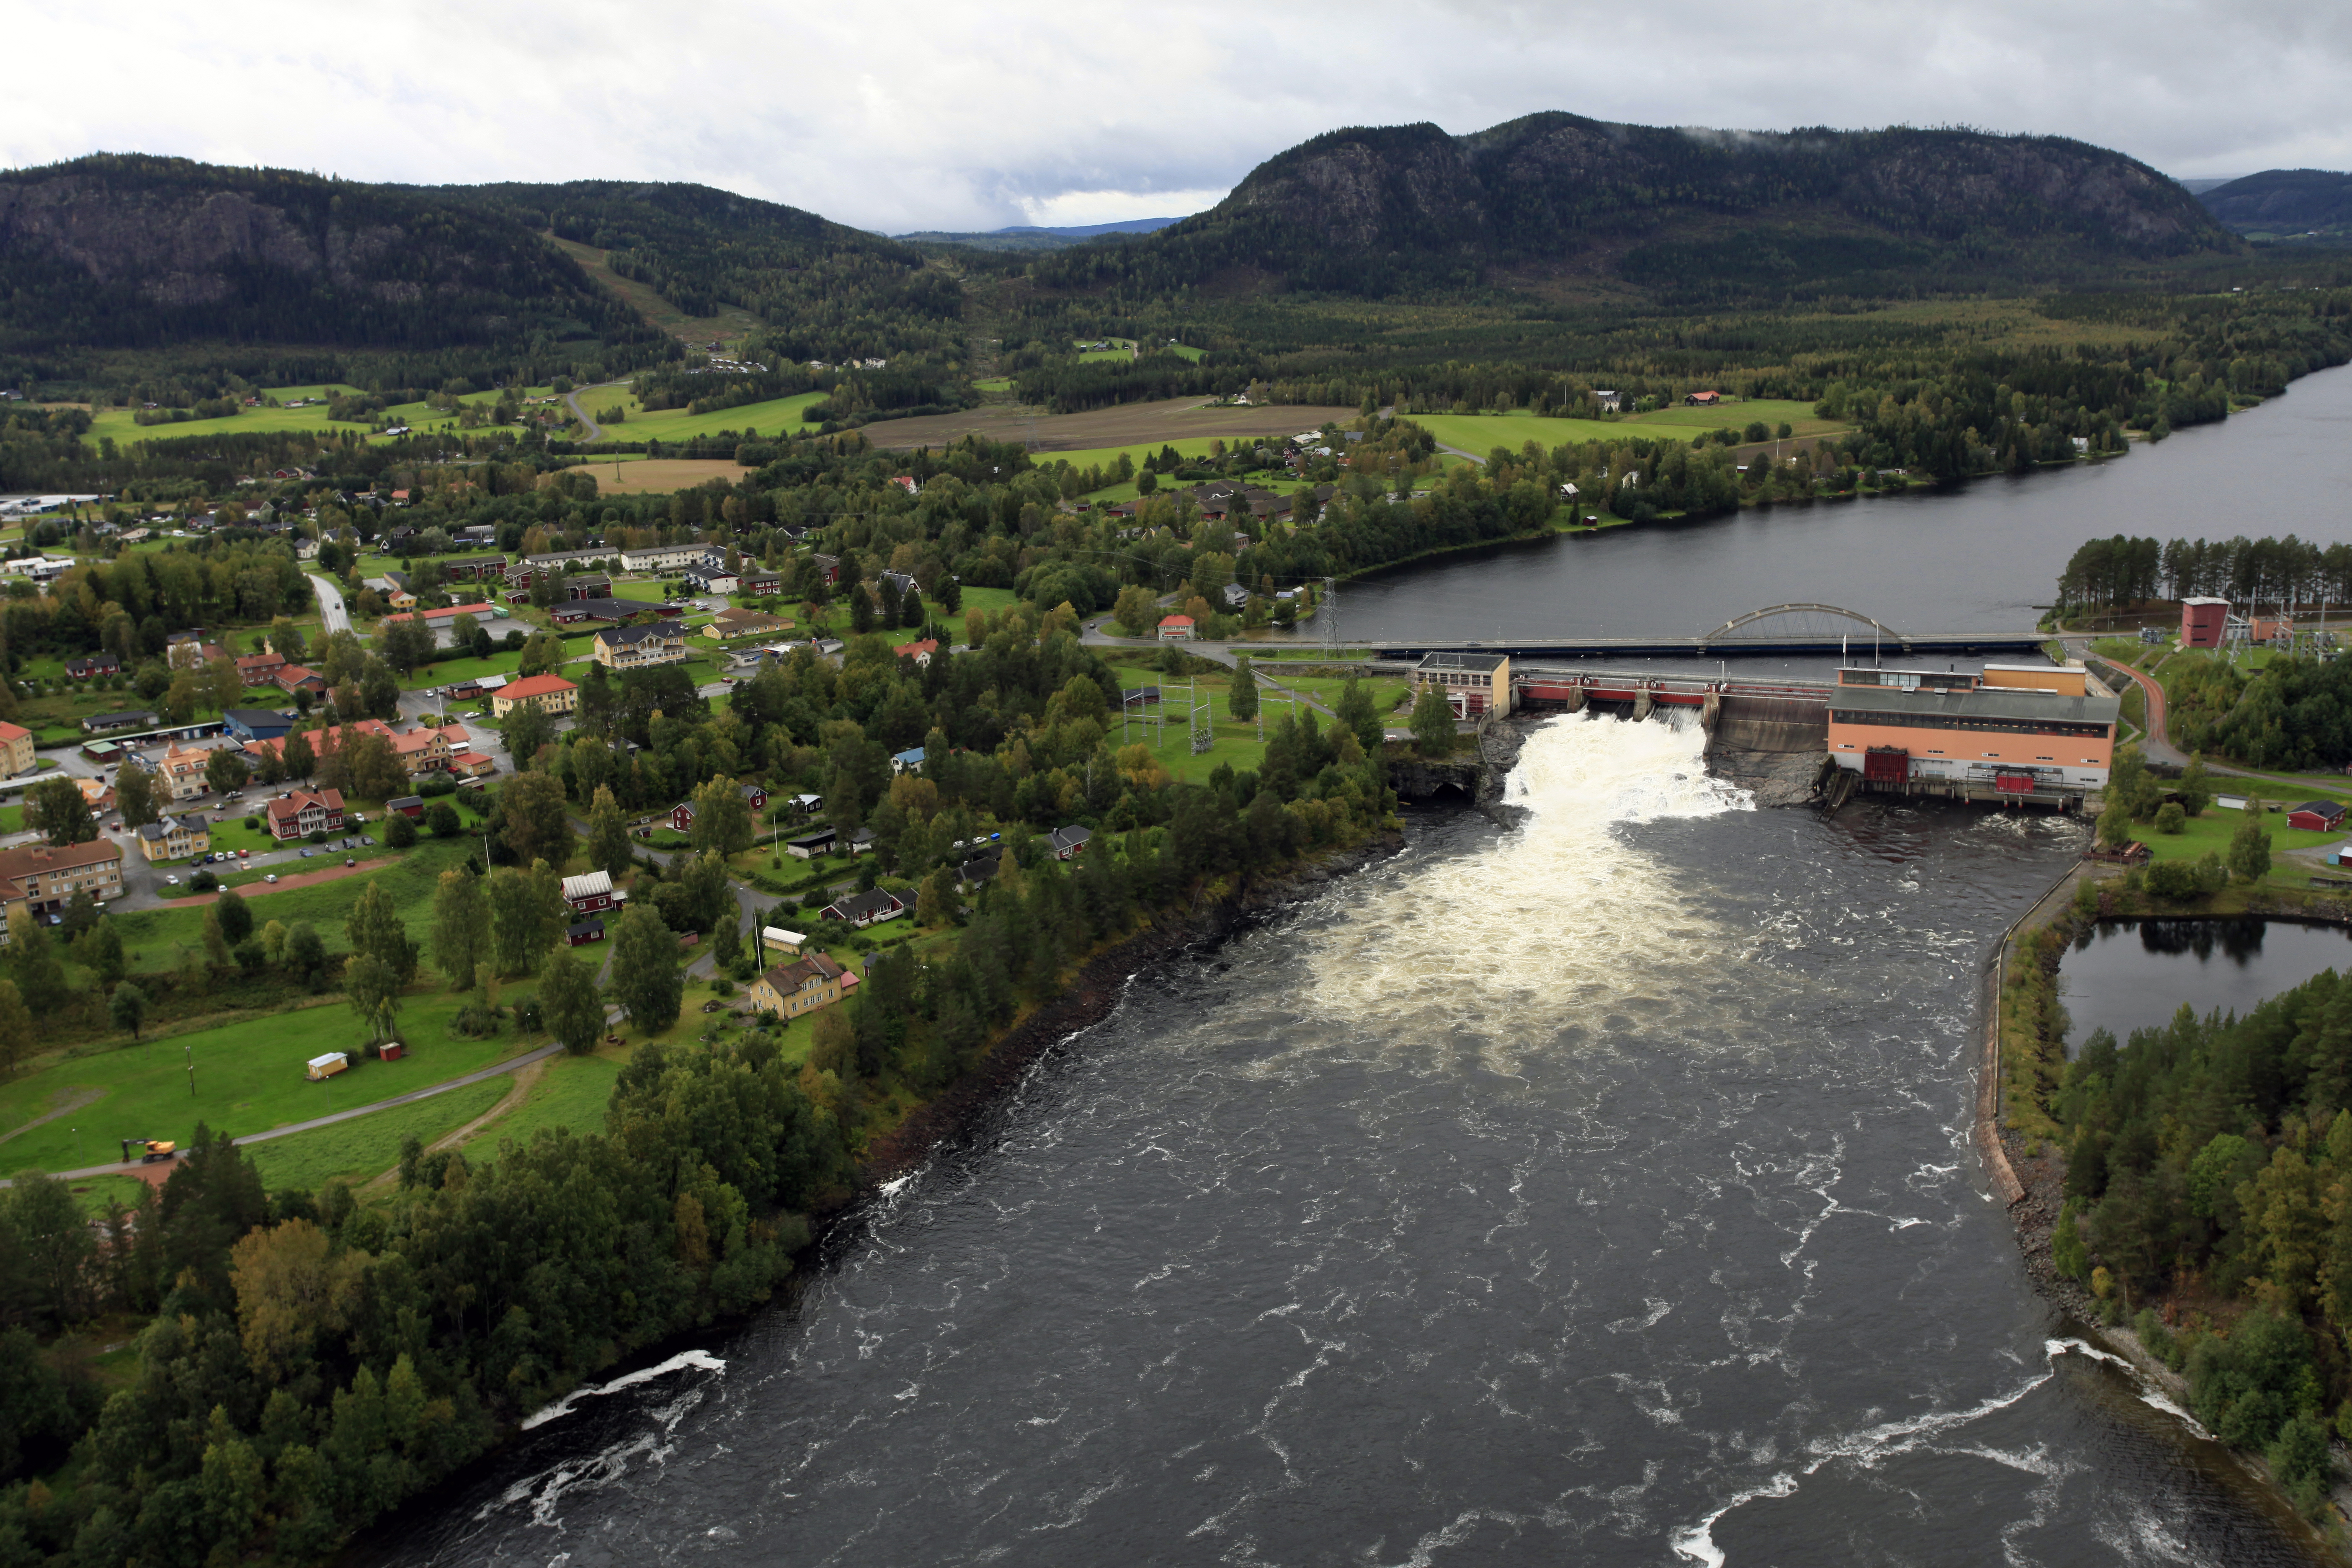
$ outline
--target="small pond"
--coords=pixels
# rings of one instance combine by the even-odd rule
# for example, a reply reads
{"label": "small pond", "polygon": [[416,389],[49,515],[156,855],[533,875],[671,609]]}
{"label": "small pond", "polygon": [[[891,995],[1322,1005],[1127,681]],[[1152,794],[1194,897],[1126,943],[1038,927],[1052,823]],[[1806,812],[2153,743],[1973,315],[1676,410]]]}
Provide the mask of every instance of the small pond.
{"label": "small pond", "polygon": [[2121,1043],[2136,1029],[2161,1026],[2186,1003],[2200,1015],[2215,1009],[2242,1015],[2266,997],[2292,988],[2325,970],[2352,968],[2352,928],[2249,919],[2151,919],[2104,921],[2081,937],[2061,963],[2060,988],[2071,1025],[2067,1042],[2070,1054],[2098,1027],[2107,1027]]}

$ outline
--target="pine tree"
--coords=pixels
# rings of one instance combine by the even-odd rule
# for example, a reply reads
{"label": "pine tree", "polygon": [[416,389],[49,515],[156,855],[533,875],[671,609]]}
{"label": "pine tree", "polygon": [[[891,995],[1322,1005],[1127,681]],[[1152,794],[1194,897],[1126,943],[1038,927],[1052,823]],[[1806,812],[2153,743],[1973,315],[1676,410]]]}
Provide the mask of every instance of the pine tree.
{"label": "pine tree", "polygon": [[1259,710],[1259,693],[1256,679],[1247,656],[1239,656],[1229,690],[1228,704],[1230,715],[1234,720],[1246,721],[1255,718]]}

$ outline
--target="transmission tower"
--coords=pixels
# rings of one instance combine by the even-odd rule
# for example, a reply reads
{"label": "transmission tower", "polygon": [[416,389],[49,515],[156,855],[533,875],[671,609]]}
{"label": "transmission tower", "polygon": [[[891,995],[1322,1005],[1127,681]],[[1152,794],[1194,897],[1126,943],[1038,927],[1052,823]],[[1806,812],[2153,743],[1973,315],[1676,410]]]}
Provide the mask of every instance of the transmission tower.
{"label": "transmission tower", "polygon": [[1188,680],[1186,700],[1192,752],[1195,755],[1205,754],[1213,746],[1213,714],[1210,697],[1198,694],[1197,680]]}

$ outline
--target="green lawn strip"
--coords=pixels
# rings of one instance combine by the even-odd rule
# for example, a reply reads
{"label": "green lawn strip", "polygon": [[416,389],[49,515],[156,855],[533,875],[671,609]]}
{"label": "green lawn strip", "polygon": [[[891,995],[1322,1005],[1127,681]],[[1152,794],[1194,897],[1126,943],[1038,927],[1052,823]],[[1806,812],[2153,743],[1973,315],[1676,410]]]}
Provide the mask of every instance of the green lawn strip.
{"label": "green lawn strip", "polygon": [[606,1106],[626,1055],[621,1048],[605,1046],[597,1054],[584,1057],[560,1056],[550,1059],[525,1102],[488,1125],[463,1146],[469,1163],[478,1164],[493,1157],[499,1144],[509,1139],[524,1145],[541,1129],[566,1128],[581,1137],[604,1131]]}
{"label": "green lawn strip", "polygon": [[[274,919],[290,927],[299,920],[312,922],[331,953],[345,950],[343,925],[351,909],[372,881],[383,881],[415,941],[422,944],[429,933],[431,901],[439,872],[480,851],[478,839],[461,837],[451,840],[425,839],[408,852],[371,849],[369,855],[398,854],[395,865],[303,888],[276,889],[259,881],[261,872],[250,872],[231,882],[250,905],[257,929]],[[176,968],[186,952],[202,944],[203,906],[133,910],[110,914],[139,973]],[[278,869],[282,877],[337,866],[341,854],[294,861],[293,869]]]}
{"label": "green lawn strip", "polygon": [[[659,440],[667,444],[729,431],[759,433],[767,438],[799,433],[803,427],[803,410],[829,395],[823,392],[810,392],[700,415],[673,409],[651,413],[633,411],[623,424],[607,428],[605,438],[628,441]],[[582,405],[593,415],[610,403],[600,404],[601,395],[582,396]]]}
{"label": "green lawn strip", "polygon": [[[328,1051],[356,1049],[363,1031],[339,996],[310,1007],[46,1063],[0,1086],[0,1125],[17,1126],[49,1109],[58,1093],[97,1088],[104,1098],[75,1115],[41,1124],[0,1145],[0,1171],[73,1169],[73,1125],[81,1127],[89,1164],[120,1157],[118,1139],[133,1136],[187,1142],[198,1121],[241,1136],[394,1096],[487,1068],[523,1047],[509,1032],[483,1042],[449,1036],[446,1024],[466,999],[459,993],[414,991],[404,999],[399,1025],[414,1054],[397,1062],[366,1061],[326,1084],[306,1079],[304,1063]],[[193,1097],[187,1063],[194,1063]]]}
{"label": "green lawn strip", "polygon": [[496,675],[512,677],[520,666],[521,652],[518,649],[499,651],[487,658],[454,655],[418,668],[410,677],[408,689],[415,690],[435,687],[446,687]]}
{"label": "green lawn strip", "polygon": [[[2181,833],[2170,835],[2158,832],[2150,823],[2135,824],[2132,837],[2147,846],[2155,860],[2194,860],[2210,851],[2226,859],[2230,840],[2244,819],[2242,812],[2216,805],[2186,821]],[[2284,813],[2264,813],[2263,819],[2276,859],[2271,878],[2285,885],[2300,887],[2315,868],[2310,862],[2284,859],[2287,851],[2322,848],[2345,839],[2346,832],[2306,831],[2287,826]],[[2233,781],[2219,776],[2209,781],[2219,788],[2234,794]],[[2289,805],[2305,798],[2299,795]]]}
{"label": "green lawn strip", "polygon": [[[412,1133],[427,1145],[488,1110],[511,1089],[510,1079],[499,1077],[406,1105],[394,1107],[328,1127],[251,1145],[245,1152],[268,1188],[314,1190],[337,1176],[359,1185],[398,1166],[402,1139]],[[337,1082],[339,1092],[349,1077]]]}
{"label": "green lawn strip", "polygon": [[972,384],[975,390],[989,393],[1006,393],[1013,389],[1013,379],[1007,375],[978,379]]}
{"label": "green lawn strip", "polygon": [[1524,410],[1503,414],[1410,414],[1405,416],[1430,431],[1441,443],[1483,457],[1497,446],[1517,452],[1530,439],[1548,451],[1564,443],[1623,442],[1638,437],[1688,441],[1693,436],[1727,427],[1741,428],[1757,420],[1773,428],[1788,422],[1798,437],[1846,429],[1843,423],[1817,418],[1811,405],[1790,400],[1763,399],[1704,407],[1674,406],[1648,414],[1608,421],[1538,416]]}

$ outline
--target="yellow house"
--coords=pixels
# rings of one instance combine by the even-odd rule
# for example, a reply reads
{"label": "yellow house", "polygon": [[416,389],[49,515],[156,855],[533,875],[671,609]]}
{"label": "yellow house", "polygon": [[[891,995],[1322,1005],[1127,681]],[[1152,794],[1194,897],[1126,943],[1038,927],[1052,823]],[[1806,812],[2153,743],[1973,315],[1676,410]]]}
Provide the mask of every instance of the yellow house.
{"label": "yellow house", "polygon": [[815,953],[791,963],[778,965],[766,971],[746,989],[754,1011],[770,1013],[787,1020],[840,1001],[845,977],[841,968],[823,953]]}
{"label": "yellow house", "polygon": [[0,776],[11,777],[31,770],[35,764],[34,735],[28,729],[13,723],[0,722]]}
{"label": "yellow house", "polygon": [[688,657],[683,626],[672,620],[605,628],[595,634],[593,655],[596,662],[614,671],[684,661]]}
{"label": "yellow house", "polygon": [[143,825],[136,830],[142,853],[150,863],[183,858],[205,852],[210,848],[208,826],[201,816],[193,815],[177,819],[166,816],[154,823]]}
{"label": "yellow house", "polygon": [[572,712],[576,708],[578,689],[574,684],[552,674],[543,674],[508,683],[494,693],[492,702],[494,716],[503,719],[517,707],[532,706],[551,715]]}

